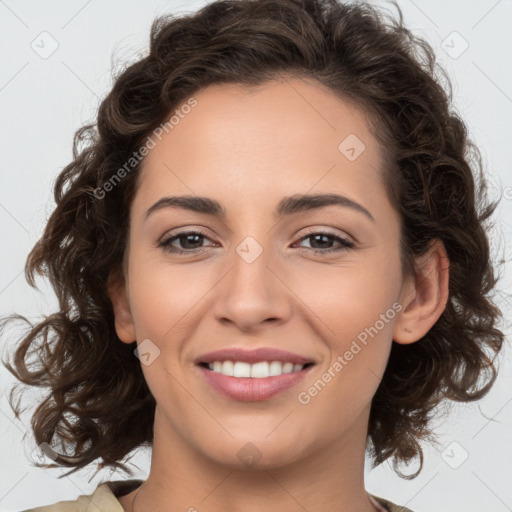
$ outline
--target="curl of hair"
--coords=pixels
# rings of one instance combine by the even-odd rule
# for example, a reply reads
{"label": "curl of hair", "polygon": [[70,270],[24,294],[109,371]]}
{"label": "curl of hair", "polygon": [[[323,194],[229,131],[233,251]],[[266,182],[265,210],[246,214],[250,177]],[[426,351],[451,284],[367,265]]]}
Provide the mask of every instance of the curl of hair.
{"label": "curl of hair", "polygon": [[[432,410],[445,398],[462,402],[479,399],[487,393],[497,376],[495,358],[503,343],[503,333],[496,327],[501,313],[489,297],[496,283],[485,225],[496,205],[487,202],[480,153],[468,139],[464,123],[450,110],[451,94],[443,89],[431,47],[404,27],[399,6],[397,19],[367,4],[343,4],[335,0],[230,0],[213,2],[192,15],[159,17],[152,25],[149,54],[119,73],[111,90],[98,109],[97,123],[78,129],[73,142],[73,161],[62,170],[54,185],[55,208],[42,235],[26,259],[25,275],[33,287],[35,273],[49,278],[59,301],[59,311],[29,328],[14,353],[14,366],[4,363],[22,383],[49,389],[49,394],[33,414],[31,425],[37,444],[59,441],[73,452],[58,454],[55,463],[74,468],[68,475],[100,458],[100,467],[113,466],[131,472],[121,461],[134,448],[152,443],[155,401],[145,382],[133,344],[122,343],[115,333],[113,309],[106,290],[110,277],[120,275],[127,237],[129,208],[137,187],[140,161],[120,179],[119,170],[183,101],[208,85],[223,83],[257,86],[268,80],[290,76],[315,79],[341,98],[355,103],[369,113],[375,135],[386,150],[386,180],[389,196],[402,218],[401,250],[404,273],[413,272],[413,256],[425,253],[436,238],[444,242],[450,265],[449,299],[439,320],[420,341],[406,345],[393,343],[387,368],[371,405],[368,436],[374,466],[393,456],[395,464],[420,457],[420,472],[423,458],[420,442],[432,436],[429,427]],[[486,384],[478,388],[479,378],[488,375]],[[30,352],[36,354],[36,361],[26,363]]]}

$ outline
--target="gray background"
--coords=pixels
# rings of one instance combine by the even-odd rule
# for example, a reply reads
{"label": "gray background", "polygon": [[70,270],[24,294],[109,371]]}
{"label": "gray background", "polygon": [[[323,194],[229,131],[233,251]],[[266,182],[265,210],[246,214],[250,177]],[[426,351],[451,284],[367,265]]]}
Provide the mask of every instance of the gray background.
{"label": "gray background", "polygon": [[[77,128],[93,119],[99,102],[112,86],[112,71],[139,57],[147,50],[150,23],[157,14],[194,11],[206,2],[85,0],[39,2],[0,0],[0,41],[2,64],[0,71],[1,152],[0,223],[0,316],[17,311],[34,320],[57,307],[53,294],[44,281],[40,281],[40,292],[30,289],[23,276],[24,259],[41,234],[52,207],[52,184],[59,171],[71,160],[72,135]],[[398,0],[408,26],[432,44],[440,62],[448,72],[454,85],[454,106],[467,121],[471,136],[481,149],[493,196],[503,193],[492,236],[494,255],[508,259],[511,236],[512,172],[512,146],[510,124],[512,109],[512,1]],[[510,339],[501,362],[501,374],[489,395],[479,403],[454,407],[450,415],[436,422],[439,446],[425,447],[424,471],[413,481],[399,479],[387,462],[373,471],[366,467],[366,490],[405,505],[417,512],[512,511],[512,372]],[[30,424],[30,408],[20,420],[14,419],[5,395],[14,381],[11,373],[0,367],[0,511],[14,511],[76,497],[92,492],[101,478],[125,478],[105,471],[90,480],[91,470],[58,479],[62,471],[32,468],[29,458],[36,447],[29,434],[21,441]],[[499,303],[508,321],[510,317],[509,293],[510,267],[504,266]],[[145,478],[150,464],[147,450],[135,453],[135,477]],[[13,342],[16,334],[12,329],[1,343]],[[40,392],[32,391],[26,397],[40,398]]]}

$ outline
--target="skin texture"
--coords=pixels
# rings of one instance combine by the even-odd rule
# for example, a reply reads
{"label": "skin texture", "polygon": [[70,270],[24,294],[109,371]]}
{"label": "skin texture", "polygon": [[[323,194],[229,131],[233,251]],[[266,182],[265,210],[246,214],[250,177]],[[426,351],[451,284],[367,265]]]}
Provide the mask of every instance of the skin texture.
{"label": "skin texture", "polygon": [[[269,82],[249,91],[238,85],[213,85],[194,94],[198,105],[151,150],[143,163],[141,180],[131,208],[124,279],[110,279],[109,290],[115,313],[117,334],[124,343],[149,339],[160,349],[160,355],[142,370],[157,404],[150,475],[142,487],[119,500],[126,511],[160,510],[257,511],[265,509],[289,511],[375,511],[363,485],[364,454],[371,401],[385,370],[393,338],[398,343],[414,343],[426,333],[442,313],[448,295],[448,267],[442,243],[436,242],[429,253],[417,261],[417,276],[403,279],[399,251],[400,219],[385,193],[383,157],[364,111],[340,99],[312,80],[292,79]],[[210,388],[193,360],[203,353],[227,347],[276,347],[306,356],[317,363],[302,383],[268,400],[255,402],[233,401]],[[353,340],[397,303],[402,308],[306,406],[296,396],[317,381],[350,347]],[[335,205],[276,218],[273,211],[284,196],[337,192],[367,208],[374,220],[355,209]],[[198,195],[218,200],[226,211],[225,219],[177,208],[163,208],[144,218],[146,210],[162,197],[172,195]],[[202,230],[205,239],[174,240],[173,247],[190,252],[183,255],[167,252],[157,243],[175,233]],[[351,133],[365,144],[365,150],[352,162],[337,147]],[[253,237],[264,252],[250,264],[235,251],[247,236]],[[254,444],[262,457],[249,468],[237,454],[249,442]],[[305,237],[320,232],[348,239],[354,247],[330,253],[326,249],[344,247],[336,240]]]}

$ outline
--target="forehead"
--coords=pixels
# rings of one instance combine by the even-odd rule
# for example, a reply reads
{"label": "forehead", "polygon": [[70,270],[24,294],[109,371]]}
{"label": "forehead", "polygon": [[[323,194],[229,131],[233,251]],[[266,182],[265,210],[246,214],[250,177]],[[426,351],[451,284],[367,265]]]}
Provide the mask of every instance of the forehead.
{"label": "forehead", "polygon": [[364,110],[338,97],[313,79],[276,79],[251,88],[235,84],[216,84],[200,90],[193,95],[193,107],[180,110],[181,106],[175,108],[173,122],[161,136],[142,163],[138,197],[139,202],[155,201],[165,192],[211,195],[228,193],[233,197],[251,199],[256,195],[268,197],[274,192],[303,193],[310,191],[331,191],[336,189],[359,195],[372,191],[382,193],[382,148],[370,131],[371,122]]}

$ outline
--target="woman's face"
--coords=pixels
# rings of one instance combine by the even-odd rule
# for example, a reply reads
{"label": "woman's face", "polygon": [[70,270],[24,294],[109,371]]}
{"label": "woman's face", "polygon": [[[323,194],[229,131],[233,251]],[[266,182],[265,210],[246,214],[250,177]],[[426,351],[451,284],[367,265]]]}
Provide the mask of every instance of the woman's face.
{"label": "woman's face", "polygon": [[[248,92],[237,85],[214,85],[195,94],[195,106],[180,110],[173,128],[158,139],[143,163],[140,183],[131,207],[125,288],[130,319],[116,313],[117,330],[122,341],[139,343],[144,375],[157,404],[155,434],[213,460],[234,467],[246,464],[250,457],[262,466],[271,467],[350,445],[364,448],[370,403],[385,369],[404,292],[399,249],[400,221],[385,192],[383,157],[363,112],[331,94],[315,82],[295,79],[265,84]],[[207,360],[234,361],[236,375],[252,370],[254,377],[227,376],[231,364],[216,364],[213,371],[200,364]],[[294,356],[309,364],[304,370],[277,375],[291,366],[268,362],[293,362]],[[189,196],[188,204],[203,212],[161,200]],[[336,202],[303,199],[326,194],[339,196]],[[209,352],[235,349],[244,353],[208,356]],[[253,353],[257,349],[281,350],[291,354]]]}

